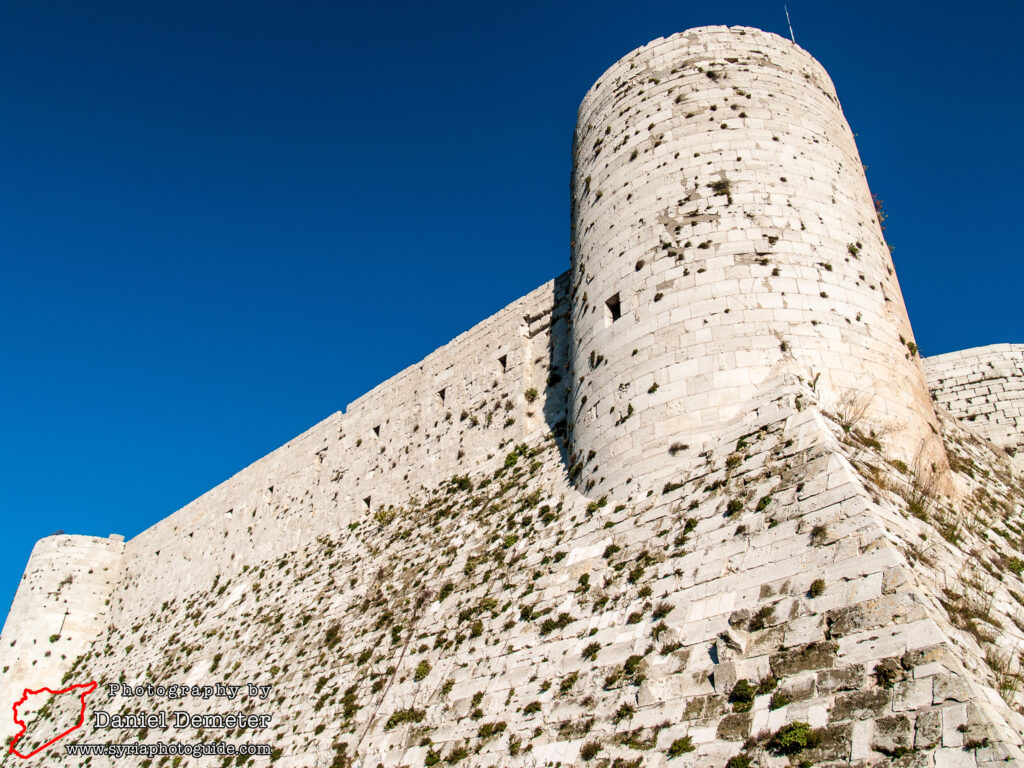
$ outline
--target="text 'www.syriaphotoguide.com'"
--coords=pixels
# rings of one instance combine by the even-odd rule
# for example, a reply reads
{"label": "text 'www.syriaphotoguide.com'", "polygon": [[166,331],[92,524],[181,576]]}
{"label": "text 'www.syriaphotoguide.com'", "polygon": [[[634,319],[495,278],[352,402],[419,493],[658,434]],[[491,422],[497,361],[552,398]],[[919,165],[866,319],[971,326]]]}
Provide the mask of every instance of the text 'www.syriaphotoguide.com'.
{"label": "text 'www.syriaphotoguide.com'", "polygon": [[134,743],[122,744],[69,744],[64,747],[68,756],[104,756],[116,758],[140,756],[148,757],[175,756],[184,756],[199,757],[212,755],[219,756],[238,756],[242,755],[265,756],[273,755],[271,747],[265,744],[235,744],[219,742],[203,743]]}

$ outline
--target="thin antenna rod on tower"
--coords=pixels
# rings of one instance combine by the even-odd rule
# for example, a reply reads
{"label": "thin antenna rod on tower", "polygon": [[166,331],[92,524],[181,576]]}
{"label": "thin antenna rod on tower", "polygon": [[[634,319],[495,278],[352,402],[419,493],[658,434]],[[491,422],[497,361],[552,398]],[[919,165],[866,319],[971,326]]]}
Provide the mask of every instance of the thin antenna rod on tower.
{"label": "thin antenna rod on tower", "polygon": [[788,9],[784,3],[784,9],[791,37],[791,39],[795,44],[795,38],[792,27],[790,19],[788,12]]}

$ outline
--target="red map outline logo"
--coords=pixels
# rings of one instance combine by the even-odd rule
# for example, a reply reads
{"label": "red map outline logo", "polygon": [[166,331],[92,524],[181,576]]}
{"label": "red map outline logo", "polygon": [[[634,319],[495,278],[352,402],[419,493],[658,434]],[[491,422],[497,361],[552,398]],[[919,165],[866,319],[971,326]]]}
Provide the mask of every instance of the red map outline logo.
{"label": "red map outline logo", "polygon": [[[67,688],[55,691],[45,687],[37,690],[24,689],[23,697],[13,705],[13,714],[15,723],[20,726],[21,730],[12,740],[9,751],[18,757],[24,759],[31,757],[83,725],[85,717],[86,706],[85,697],[96,689],[97,685],[95,680],[88,683],[71,685]],[[36,695],[47,692],[54,696],[70,692],[76,689],[83,689],[80,694],[81,711],[78,723],[70,729],[62,733],[26,755],[19,753],[15,748],[16,743],[25,733],[27,726],[18,716],[18,709],[21,704],[25,703],[30,695]]]}

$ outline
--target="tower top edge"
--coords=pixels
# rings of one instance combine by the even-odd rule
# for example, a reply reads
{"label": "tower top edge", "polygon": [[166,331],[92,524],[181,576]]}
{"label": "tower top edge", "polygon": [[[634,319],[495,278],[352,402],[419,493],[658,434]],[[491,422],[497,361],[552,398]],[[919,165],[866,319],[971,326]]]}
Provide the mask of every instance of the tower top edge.
{"label": "tower top edge", "polygon": [[779,48],[797,52],[805,56],[827,74],[823,65],[809,52],[793,41],[776,33],[749,26],[707,25],[690,28],[664,37],[656,38],[626,53],[606,68],[594,82],[581,100],[580,111],[615,69],[632,60],[661,47],[688,41],[696,46],[701,44],[703,38],[709,40],[715,36],[730,34],[739,38],[749,35],[765,41]]}

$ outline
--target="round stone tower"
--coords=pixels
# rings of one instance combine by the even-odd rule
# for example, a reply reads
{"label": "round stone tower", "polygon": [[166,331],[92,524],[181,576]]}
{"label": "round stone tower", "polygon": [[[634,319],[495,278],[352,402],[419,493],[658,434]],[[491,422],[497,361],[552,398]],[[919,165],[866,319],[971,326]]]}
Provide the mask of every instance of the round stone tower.
{"label": "round stone tower", "polygon": [[597,493],[632,487],[653,488],[678,465],[679,451],[698,451],[748,408],[759,387],[785,373],[813,382],[824,406],[859,418],[860,428],[881,430],[889,450],[909,461],[930,437],[935,418],[903,299],[854,140],[826,71],[807,52],[784,38],[752,28],[705,27],[656,40],[615,63],[588,92],[578,112],[572,182],[572,385],[570,397],[574,460],[582,463],[582,487]]}

